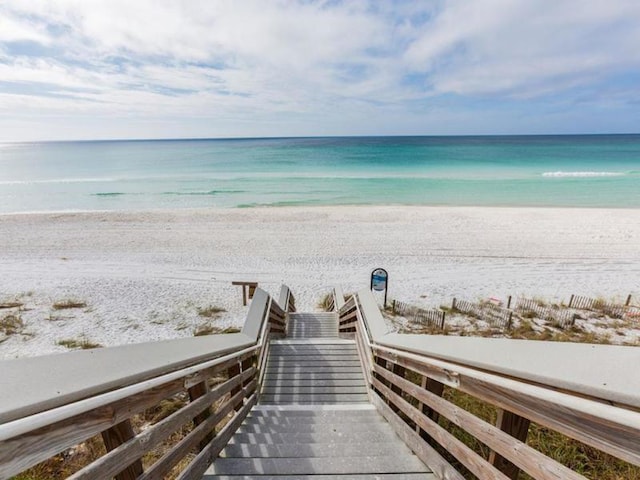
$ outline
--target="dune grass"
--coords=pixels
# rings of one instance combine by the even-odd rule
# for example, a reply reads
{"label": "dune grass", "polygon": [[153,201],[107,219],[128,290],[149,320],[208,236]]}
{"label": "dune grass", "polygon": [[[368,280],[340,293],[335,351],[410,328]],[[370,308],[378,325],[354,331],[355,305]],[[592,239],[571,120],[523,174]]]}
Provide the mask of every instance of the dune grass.
{"label": "dune grass", "polygon": [[23,330],[24,326],[24,322],[21,316],[17,314],[11,313],[4,316],[0,319],[0,332],[7,336],[13,335],[19,333]]}
{"label": "dune grass", "polygon": [[206,307],[198,309],[198,314],[202,317],[208,318],[212,318],[217,316],[224,312],[226,312],[226,309],[213,305],[211,305]]}
{"label": "dune grass", "polygon": [[78,339],[73,338],[60,340],[56,343],[59,345],[71,349],[84,349],[82,350],[90,349],[99,348],[103,347],[103,345],[91,341],[85,337],[82,337]]}
{"label": "dune grass", "polygon": [[19,308],[24,306],[23,302],[17,301],[6,301],[8,302],[4,302],[0,303],[0,309],[6,309]]}
{"label": "dune grass", "polygon": [[219,334],[239,333],[241,329],[234,327],[228,327],[224,328],[216,327],[212,325],[208,324],[197,326],[194,330],[194,336],[201,336]]}
{"label": "dune grass", "polygon": [[86,302],[76,300],[72,299],[66,299],[66,300],[55,302],[52,307],[55,310],[71,309],[80,308],[84,308],[87,306]]}

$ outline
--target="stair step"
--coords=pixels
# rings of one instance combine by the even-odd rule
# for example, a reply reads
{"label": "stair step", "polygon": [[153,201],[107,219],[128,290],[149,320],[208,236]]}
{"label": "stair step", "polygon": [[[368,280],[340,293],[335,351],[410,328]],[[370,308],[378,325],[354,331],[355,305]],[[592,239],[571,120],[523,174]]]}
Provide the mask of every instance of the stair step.
{"label": "stair step", "polygon": [[255,406],[250,412],[247,418],[259,417],[296,419],[303,417],[315,419],[325,421],[323,420],[335,419],[335,421],[342,421],[346,418],[376,418],[385,422],[375,409],[370,404],[363,407],[351,408],[353,407],[321,408],[316,408],[312,407],[306,408],[294,408],[284,407],[281,409],[273,409],[273,407],[263,407],[259,405]]}
{"label": "stair step", "polygon": [[292,434],[305,433],[323,433],[341,435],[352,433],[361,433],[372,432],[393,434],[393,431],[389,425],[383,422],[367,423],[363,424],[353,423],[343,424],[335,423],[331,424],[327,423],[324,424],[300,422],[302,423],[276,424],[267,424],[245,423],[236,431],[239,433],[248,433],[279,434],[288,433]]}
{"label": "stair step", "polygon": [[308,367],[317,367],[321,366],[328,367],[351,367],[360,368],[360,360],[346,360],[320,359],[305,361],[299,361],[297,362],[285,359],[271,358],[267,364],[267,368],[283,367],[288,368],[295,368],[304,369]]}
{"label": "stair step", "polygon": [[362,375],[362,372],[359,366],[344,367],[338,366],[316,366],[302,367],[290,366],[292,367],[284,366],[275,366],[265,368],[266,373],[271,375],[276,374],[294,374],[296,373],[304,375],[308,378],[317,374],[332,374],[355,373]]}
{"label": "stair step", "polygon": [[359,403],[366,403],[370,400],[367,394],[314,394],[306,395],[284,394],[262,394],[259,402],[266,404],[286,404],[290,403],[295,404],[306,404]]}
{"label": "stair step", "polygon": [[361,371],[341,372],[300,372],[291,371],[287,372],[267,372],[265,375],[265,385],[273,381],[281,381],[285,380],[290,381],[321,381],[328,380],[330,381],[363,380],[363,375]]}
{"label": "stair step", "polygon": [[436,476],[431,473],[407,473],[395,474],[391,473],[387,474],[355,474],[351,473],[346,475],[297,475],[294,477],[287,475],[261,475],[257,477],[256,475],[219,475],[205,474],[202,480],[253,480],[257,478],[261,480],[436,480]]}
{"label": "stair step", "polygon": [[303,386],[291,385],[287,386],[281,385],[270,385],[263,388],[262,394],[285,394],[306,395],[329,394],[367,394],[367,389],[365,385],[355,386]]}
{"label": "stair step", "polygon": [[324,474],[385,473],[412,473],[427,472],[426,467],[412,455],[400,456],[369,456],[348,458],[344,457],[336,457],[329,461],[324,458],[313,457],[289,458],[219,458],[206,473],[212,474],[284,474],[289,475]]}
{"label": "stair step", "polygon": [[228,445],[223,452],[223,456],[227,458],[239,457],[250,458],[302,457],[344,457],[390,455],[411,455],[410,450],[398,441],[391,444],[379,442],[365,442],[357,444],[338,444],[332,443],[298,444],[259,445],[245,444]]}
{"label": "stair step", "polygon": [[347,387],[351,386],[356,387],[366,387],[364,380],[361,376],[360,378],[348,379],[315,379],[311,378],[297,379],[287,379],[273,378],[268,382],[266,384],[266,388],[277,387]]}
{"label": "stair step", "polygon": [[376,432],[377,433],[362,432],[358,432],[346,434],[337,434],[333,432],[320,432],[312,433],[309,432],[305,433],[276,433],[270,434],[248,433],[236,433],[229,442],[232,444],[285,444],[289,443],[293,444],[300,443],[308,444],[321,443],[351,443],[374,442],[389,442],[398,441],[397,437],[393,434]]}
{"label": "stair step", "polygon": [[300,416],[292,417],[288,416],[284,417],[268,416],[248,416],[244,424],[263,425],[267,426],[272,425],[297,425],[301,424],[320,425],[334,425],[337,421],[341,424],[350,424],[354,423],[369,424],[382,422],[376,414],[371,416],[356,416],[356,415],[340,417],[322,417]]}

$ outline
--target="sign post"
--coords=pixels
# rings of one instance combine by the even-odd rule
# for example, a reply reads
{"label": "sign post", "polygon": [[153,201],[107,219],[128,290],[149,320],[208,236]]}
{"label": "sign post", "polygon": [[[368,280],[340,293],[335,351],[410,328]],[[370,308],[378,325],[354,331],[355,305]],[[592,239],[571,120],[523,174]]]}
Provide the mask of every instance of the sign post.
{"label": "sign post", "polygon": [[385,269],[377,268],[372,271],[371,275],[370,286],[371,290],[378,291],[384,291],[384,308],[386,308],[387,302],[388,276],[388,273]]}

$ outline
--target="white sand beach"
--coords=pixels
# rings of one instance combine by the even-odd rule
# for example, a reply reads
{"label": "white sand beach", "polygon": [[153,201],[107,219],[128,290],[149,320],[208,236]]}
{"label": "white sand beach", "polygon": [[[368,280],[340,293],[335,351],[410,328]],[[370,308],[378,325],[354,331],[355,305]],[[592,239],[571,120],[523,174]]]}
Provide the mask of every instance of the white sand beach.
{"label": "white sand beach", "polygon": [[[18,300],[22,303],[23,333],[8,336],[0,344],[0,359],[67,351],[58,341],[81,337],[105,346],[193,335],[197,327],[210,321],[198,315],[198,309],[213,305],[227,310],[209,323],[218,326],[242,325],[246,311],[241,302],[240,288],[230,285],[233,280],[257,281],[268,292],[277,293],[280,283],[289,284],[297,299],[299,310],[315,309],[320,297],[338,283],[346,292],[368,287],[370,270],[382,266],[390,272],[389,295],[400,300],[433,307],[450,302],[452,297],[471,299],[525,295],[565,301],[572,293],[624,300],[628,294],[640,295],[640,209],[563,209],[452,207],[341,207],[187,210],[123,213],[79,213],[0,215],[0,302]],[[87,303],[85,308],[53,310],[53,304],[67,299]]]}

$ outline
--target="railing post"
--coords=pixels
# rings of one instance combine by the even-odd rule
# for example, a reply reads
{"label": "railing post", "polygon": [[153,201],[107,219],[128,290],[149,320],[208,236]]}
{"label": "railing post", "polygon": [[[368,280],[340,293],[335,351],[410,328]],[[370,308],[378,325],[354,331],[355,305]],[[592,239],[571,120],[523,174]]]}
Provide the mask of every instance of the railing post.
{"label": "railing post", "polygon": [[[497,417],[496,426],[516,439],[526,443],[530,420],[503,409],[497,409]],[[489,462],[508,477],[513,480],[517,480],[519,473],[519,468],[493,451],[490,451]]]}
{"label": "railing post", "polygon": [[[406,372],[406,368],[393,362],[392,366],[391,371],[395,374],[404,379]],[[402,396],[403,391],[401,387],[391,384],[391,390],[398,395]],[[394,404],[389,404],[394,411],[398,412],[399,410]]]}
{"label": "railing post", "polygon": [[[189,397],[191,402],[208,393],[209,389],[206,381],[202,381],[191,387],[188,390]],[[196,427],[207,419],[211,414],[211,410],[209,406],[206,409],[193,418],[194,427]],[[201,452],[213,438],[213,432],[210,432],[199,444],[198,448]]]}
{"label": "railing post", "polygon": [[[232,366],[227,369],[227,373],[229,380],[235,377],[241,373],[241,365],[239,361]],[[242,389],[242,385],[240,385],[231,390],[230,395],[232,398],[236,394]],[[234,407],[235,411],[239,411],[242,407],[242,401],[239,401]]]}
{"label": "railing post", "polygon": [[[422,388],[440,397],[442,397],[444,390],[444,384],[426,376],[423,376],[421,384]],[[423,414],[432,420],[433,422],[438,423],[439,417],[439,413],[421,402],[420,407]],[[422,438],[428,441],[431,441],[431,437],[424,431],[418,427],[415,428]]]}
{"label": "railing post", "polygon": [[[132,426],[129,420],[126,420],[115,425],[107,430],[102,432],[102,438],[107,452],[110,452],[135,436]],[[143,468],[141,460],[139,459],[129,465],[114,477],[117,480],[136,480],[143,472]]]}

